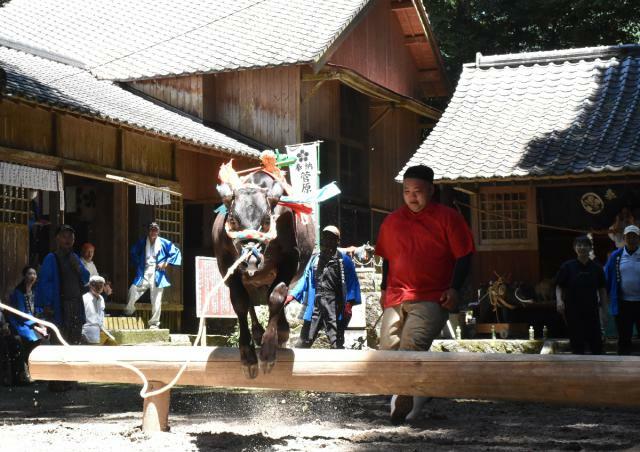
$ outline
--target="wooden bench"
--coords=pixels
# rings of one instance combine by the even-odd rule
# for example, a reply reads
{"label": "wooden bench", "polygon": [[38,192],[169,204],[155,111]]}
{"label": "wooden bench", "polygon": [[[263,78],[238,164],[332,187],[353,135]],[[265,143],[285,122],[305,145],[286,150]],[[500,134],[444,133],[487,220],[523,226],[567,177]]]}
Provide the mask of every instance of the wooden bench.
{"label": "wooden bench", "polygon": [[145,325],[143,319],[139,317],[104,317],[104,328],[110,331],[115,330],[130,330],[145,329]]}

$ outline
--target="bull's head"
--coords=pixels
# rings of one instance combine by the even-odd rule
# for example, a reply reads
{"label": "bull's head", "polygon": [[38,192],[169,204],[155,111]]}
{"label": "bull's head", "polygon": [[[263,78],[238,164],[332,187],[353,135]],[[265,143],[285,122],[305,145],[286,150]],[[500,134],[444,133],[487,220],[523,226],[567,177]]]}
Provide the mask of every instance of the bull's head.
{"label": "bull's head", "polygon": [[283,193],[283,187],[275,181],[270,188],[261,187],[257,185],[246,185],[239,188],[233,189],[227,184],[218,185],[217,189],[227,209],[227,215],[225,227],[228,235],[233,241],[237,251],[242,255],[248,254],[248,257],[239,268],[251,276],[264,265],[264,252],[269,243],[276,235],[275,220],[273,214],[274,209]]}

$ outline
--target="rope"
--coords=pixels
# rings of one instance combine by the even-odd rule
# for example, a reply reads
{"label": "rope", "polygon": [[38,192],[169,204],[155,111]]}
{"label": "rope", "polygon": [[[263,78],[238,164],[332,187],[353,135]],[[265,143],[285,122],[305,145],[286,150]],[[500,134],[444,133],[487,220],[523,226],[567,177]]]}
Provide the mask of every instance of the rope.
{"label": "rope", "polygon": [[[532,221],[524,220],[525,223],[529,224],[534,225],[540,228],[569,232],[577,233],[585,235],[590,234],[606,235],[609,231],[595,230],[589,231],[556,226],[548,225],[539,223]],[[457,206],[461,206],[484,213],[491,216],[502,219],[518,223],[519,222],[523,222],[523,220],[517,219],[502,215],[479,208],[456,200],[454,203]]]}
{"label": "rope", "polygon": [[[143,386],[140,392],[140,396],[144,399],[161,394],[169,390],[176,385],[182,375],[190,362],[190,358],[188,356],[177,373],[170,383],[154,391],[148,392],[149,385],[149,381],[141,370],[131,364],[119,361],[108,361],[102,363],[116,365],[132,371],[142,380]],[[14,314],[37,323],[51,329],[63,346],[69,347],[70,345],[63,337],[56,325],[48,321],[42,320],[23,312],[1,302],[0,303],[0,308],[8,311]],[[237,259],[228,270],[225,276],[212,290],[215,291],[231,276],[236,269],[251,253],[246,253]],[[192,346],[199,344],[204,329],[205,321],[205,317],[201,317],[197,335]]]}

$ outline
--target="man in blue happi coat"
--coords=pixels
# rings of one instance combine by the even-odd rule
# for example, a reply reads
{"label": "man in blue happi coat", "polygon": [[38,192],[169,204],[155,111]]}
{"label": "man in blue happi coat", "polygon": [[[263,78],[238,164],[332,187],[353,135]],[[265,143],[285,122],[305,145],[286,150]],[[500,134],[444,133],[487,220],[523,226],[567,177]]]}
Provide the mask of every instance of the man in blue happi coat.
{"label": "man in blue happi coat", "polygon": [[160,228],[157,222],[151,222],[148,227],[148,234],[137,242],[131,249],[131,260],[136,270],[136,276],[129,290],[128,301],[125,313],[131,316],[135,311],[135,302],[149,289],[152,311],[148,324],[150,329],[158,329],[160,324],[161,308],[163,289],[171,285],[167,277],[166,272],[168,265],[181,266],[181,252],[172,242],[160,236]]}
{"label": "man in blue happi coat", "polygon": [[[61,225],[58,229],[56,235],[56,250],[46,255],[41,266],[35,297],[36,314],[41,315],[46,319],[52,321],[59,329],[65,340],[70,344],[80,344],[82,340],[82,327],[85,322],[84,305],[82,299],[84,288],[89,279],[89,273],[82,263],[80,257],[72,251],[75,240],[75,231],[70,225]],[[54,334],[51,339],[55,344],[57,340]]]}
{"label": "man in blue happi coat", "polygon": [[300,348],[310,348],[316,339],[321,327],[324,328],[331,348],[344,348],[344,333],[351,318],[352,305],[361,304],[360,288],[354,265],[350,257],[337,249],[340,238],[340,232],[336,226],[327,226],[322,231],[320,241],[320,252],[312,255],[308,263],[303,276],[292,290],[289,299],[296,299],[306,305],[304,309],[304,322],[298,342],[296,346]]}

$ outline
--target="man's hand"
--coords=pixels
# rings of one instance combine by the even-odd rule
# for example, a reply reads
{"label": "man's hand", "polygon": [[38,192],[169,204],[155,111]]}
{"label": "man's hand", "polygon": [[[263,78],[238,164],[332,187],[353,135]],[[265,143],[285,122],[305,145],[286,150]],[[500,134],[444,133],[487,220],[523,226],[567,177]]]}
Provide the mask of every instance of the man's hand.
{"label": "man's hand", "polygon": [[345,304],[344,313],[347,315],[351,316],[352,314],[352,310],[353,304],[350,302],[348,302]]}
{"label": "man's hand", "polygon": [[440,300],[442,303],[442,307],[449,311],[453,311],[457,308],[459,301],[459,297],[457,289],[450,288],[441,295]]}
{"label": "man's hand", "polygon": [[287,295],[286,299],[285,297],[285,303],[283,304],[287,305],[292,301],[296,299],[292,296],[294,295]]}
{"label": "man's hand", "polygon": [[48,336],[48,332],[46,328],[46,327],[39,325],[34,325],[33,328],[34,330],[43,336]]}
{"label": "man's hand", "polygon": [[53,308],[49,306],[45,306],[42,313],[44,318],[47,319],[52,319],[54,316],[54,312]]}
{"label": "man's hand", "polygon": [[379,301],[381,307],[384,311],[384,307],[386,299],[386,290],[381,290],[381,295]]}
{"label": "man's hand", "polygon": [[158,265],[158,269],[162,271],[163,271],[167,268],[168,264],[166,261],[159,264]]}

